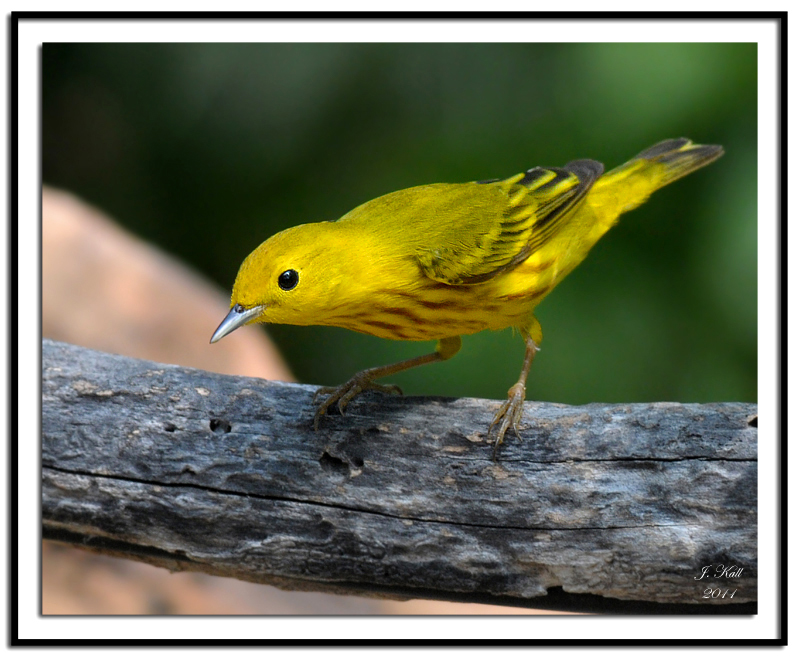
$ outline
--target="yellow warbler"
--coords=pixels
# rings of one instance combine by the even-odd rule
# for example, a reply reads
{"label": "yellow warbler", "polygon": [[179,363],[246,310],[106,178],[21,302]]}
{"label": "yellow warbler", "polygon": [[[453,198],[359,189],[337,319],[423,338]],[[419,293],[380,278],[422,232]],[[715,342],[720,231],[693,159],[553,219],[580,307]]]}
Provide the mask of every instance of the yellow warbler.
{"label": "yellow warbler", "polygon": [[318,389],[325,396],[314,417],[314,427],[334,402],[342,413],[352,398],[368,388],[400,393],[398,386],[377,384],[375,379],[428,363],[449,359],[460,350],[462,336],[487,329],[518,328],[527,345],[521,373],[489,427],[489,436],[496,429],[494,455],[510,427],[519,436],[527,376],[543,335],[533,311],[546,295],[587,256],[590,249],[623,213],[643,203],[653,191],[717,159],[724,153],[721,146],[697,145],[685,138],[663,141],[604,175],[602,163],[587,159],[573,161],[562,167],[536,167],[508,178],[459,184],[430,184],[394,192],[363,204],[337,220],[297,226],[278,233],[261,244],[241,265],[233,288],[230,311],[211,338],[212,344],[242,325],[258,322],[338,326],[385,338],[401,340],[439,340],[433,353],[360,372],[340,387]]}

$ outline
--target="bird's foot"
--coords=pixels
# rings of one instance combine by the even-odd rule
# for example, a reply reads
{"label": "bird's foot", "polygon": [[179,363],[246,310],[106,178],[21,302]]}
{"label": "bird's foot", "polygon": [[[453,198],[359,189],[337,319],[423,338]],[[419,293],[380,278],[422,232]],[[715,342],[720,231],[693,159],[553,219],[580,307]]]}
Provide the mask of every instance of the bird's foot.
{"label": "bird's foot", "polygon": [[496,461],[497,451],[503,441],[505,435],[509,428],[512,428],[518,439],[521,441],[521,437],[519,433],[519,425],[523,415],[524,403],[526,391],[525,385],[521,383],[517,383],[509,389],[508,398],[497,412],[489,427],[488,434],[491,437],[494,427],[498,427],[494,444],[492,459]]}
{"label": "bird's foot", "polygon": [[314,429],[318,430],[320,418],[327,413],[328,408],[336,403],[338,407],[340,414],[344,415],[345,408],[354,397],[367,390],[375,390],[385,393],[403,395],[402,390],[399,386],[392,384],[378,384],[371,378],[369,370],[355,374],[348,382],[336,387],[319,387],[312,398],[315,403],[320,396],[329,395],[318,407],[314,419]]}

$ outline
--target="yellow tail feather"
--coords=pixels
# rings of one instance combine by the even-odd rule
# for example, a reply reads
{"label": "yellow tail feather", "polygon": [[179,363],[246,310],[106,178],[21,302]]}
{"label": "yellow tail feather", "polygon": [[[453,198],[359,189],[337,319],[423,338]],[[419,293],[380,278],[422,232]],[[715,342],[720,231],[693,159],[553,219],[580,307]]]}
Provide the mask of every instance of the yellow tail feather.
{"label": "yellow tail feather", "polygon": [[603,208],[602,213],[613,223],[620,214],[631,210],[644,203],[654,191],[712,162],[722,156],[724,152],[722,146],[693,144],[689,139],[679,138],[661,142],[643,151],[629,161],[603,175],[592,188],[590,196],[590,204],[596,208]]}

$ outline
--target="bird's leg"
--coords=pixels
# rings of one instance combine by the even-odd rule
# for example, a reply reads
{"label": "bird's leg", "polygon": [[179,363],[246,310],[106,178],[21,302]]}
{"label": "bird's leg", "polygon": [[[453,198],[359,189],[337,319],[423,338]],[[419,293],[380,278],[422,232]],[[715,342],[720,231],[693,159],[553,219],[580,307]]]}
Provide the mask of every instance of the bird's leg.
{"label": "bird's leg", "polygon": [[534,357],[539,350],[542,337],[542,329],[537,319],[533,317],[530,325],[520,329],[526,345],[525,355],[519,380],[508,390],[508,398],[495,415],[487,433],[491,436],[493,428],[499,425],[494,445],[492,457],[496,461],[497,450],[502,443],[508,429],[512,427],[517,438],[521,440],[519,432],[519,424],[522,419],[526,392],[526,382]]}
{"label": "bird's leg", "polygon": [[350,401],[357,395],[366,390],[377,390],[387,393],[402,394],[402,390],[394,384],[387,385],[376,383],[375,379],[387,376],[418,366],[449,359],[459,351],[461,346],[461,340],[460,335],[439,340],[434,352],[389,365],[367,369],[357,373],[347,382],[337,387],[319,387],[313,396],[315,401],[321,395],[329,395],[319,406],[314,417],[314,427],[317,431],[320,418],[327,413],[328,408],[336,402],[341,415]]}

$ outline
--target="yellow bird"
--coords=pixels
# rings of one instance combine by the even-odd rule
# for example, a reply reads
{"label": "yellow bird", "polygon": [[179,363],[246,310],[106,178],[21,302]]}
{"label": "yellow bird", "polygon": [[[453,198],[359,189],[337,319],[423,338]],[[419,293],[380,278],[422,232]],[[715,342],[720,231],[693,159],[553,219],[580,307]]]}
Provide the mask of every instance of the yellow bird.
{"label": "yellow bird", "polygon": [[552,289],[587,256],[590,249],[616,222],[620,215],[644,203],[652,192],[716,160],[724,153],[721,146],[697,145],[684,138],[664,141],[642,152],[628,162],[605,174],[602,163],[589,159],[575,160],[562,167],[536,167],[508,178],[458,184],[429,184],[394,192],[365,203],[335,221],[305,224],[282,231],[262,243],[241,265],[232,291],[231,310],[211,337],[212,344],[242,325],[259,322],[335,326],[394,340],[439,340],[434,352],[394,364],[363,370],[339,387],[318,389],[317,395],[327,395],[315,412],[314,427],[334,402],[342,413],[352,398],[366,389],[400,393],[398,386],[377,384],[375,380],[416,366],[449,359],[460,350],[461,336],[489,329],[518,328],[527,346],[520,375],[489,427],[489,437],[495,432],[493,457],[510,427],[518,437],[528,374],[543,335],[533,310]]}

